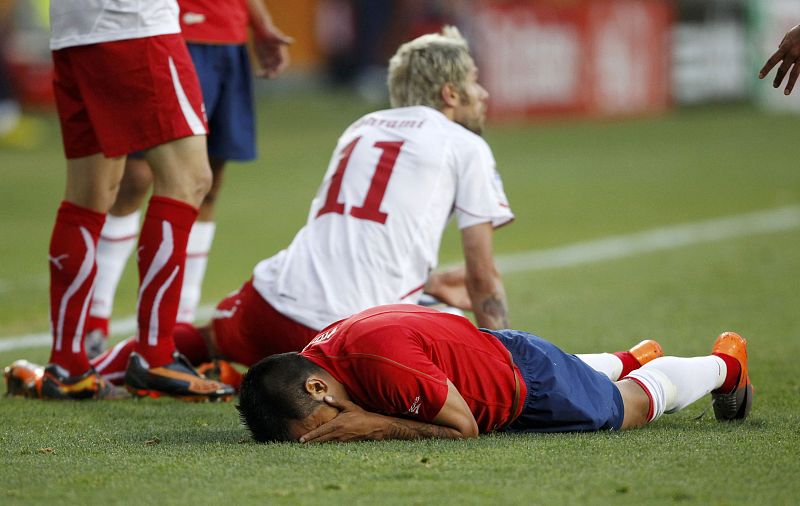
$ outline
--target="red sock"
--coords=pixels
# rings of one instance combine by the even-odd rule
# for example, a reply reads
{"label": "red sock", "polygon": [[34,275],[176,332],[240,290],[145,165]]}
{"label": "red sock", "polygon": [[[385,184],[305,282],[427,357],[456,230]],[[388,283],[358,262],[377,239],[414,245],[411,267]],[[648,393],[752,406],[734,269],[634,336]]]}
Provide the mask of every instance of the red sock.
{"label": "red sock", "polygon": [[175,347],[172,336],[176,318],[183,277],[186,247],[190,230],[198,213],[196,209],[188,204],[174,199],[154,195],[150,200],[146,216],[141,229],[138,250],[138,260],[140,284],[137,311],[137,321],[138,325],[136,350],[149,364],[151,368],[165,365],[171,362]]}
{"label": "red sock", "polygon": [[173,337],[177,350],[188,358],[191,363],[196,366],[211,360],[206,343],[200,331],[195,327],[188,323],[177,323],[174,328]]}
{"label": "red sock", "polygon": [[726,393],[732,392],[737,386],[741,370],[741,365],[737,359],[729,355],[721,353],[714,353],[712,354],[722,359],[726,363],[727,369],[727,374],[723,384],[715,392]]}
{"label": "red sock", "polygon": [[85,321],[93,287],[96,270],[95,257],[96,247],[105,219],[105,215],[63,200],[58,210],[49,248],[50,280],[50,314],[53,342],[49,362],[63,367],[72,375],[79,375],[87,371],[90,366],[84,350]]}
{"label": "red sock", "polygon": [[131,337],[119,343],[92,360],[91,364],[100,375],[115,384],[120,385],[124,383],[124,377],[130,355],[134,350],[136,343],[135,338]]}
{"label": "red sock", "polygon": [[619,379],[625,378],[629,373],[641,367],[641,366],[634,356],[628,351],[620,351],[612,353],[616,356],[621,360],[623,367]]}

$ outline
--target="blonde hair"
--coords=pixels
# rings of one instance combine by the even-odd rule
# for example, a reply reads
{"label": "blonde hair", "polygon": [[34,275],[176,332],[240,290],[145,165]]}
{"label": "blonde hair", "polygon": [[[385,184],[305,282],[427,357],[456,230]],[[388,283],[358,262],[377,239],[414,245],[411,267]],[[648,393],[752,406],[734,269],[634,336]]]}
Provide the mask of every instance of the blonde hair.
{"label": "blonde hair", "polygon": [[440,33],[426,34],[402,45],[390,60],[387,81],[390,100],[392,107],[403,107],[417,105],[424,105],[440,110],[445,106],[441,93],[442,87],[449,82],[458,92],[463,93],[466,80],[469,72],[474,65],[467,42],[455,26],[445,26]]}

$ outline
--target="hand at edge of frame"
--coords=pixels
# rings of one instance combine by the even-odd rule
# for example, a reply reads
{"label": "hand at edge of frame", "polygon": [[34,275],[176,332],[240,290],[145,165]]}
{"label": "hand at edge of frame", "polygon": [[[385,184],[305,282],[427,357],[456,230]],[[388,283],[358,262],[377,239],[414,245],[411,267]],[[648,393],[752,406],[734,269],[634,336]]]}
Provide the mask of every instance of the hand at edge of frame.
{"label": "hand at edge of frame", "polygon": [[769,72],[780,62],[782,62],[776,73],[775,77],[772,84],[773,88],[779,88],[784,78],[788,72],[788,77],[784,91],[784,95],[790,95],[800,74],[800,25],[797,25],[787,32],[780,43],[778,48],[767,61],[759,73],[759,79],[764,79]]}

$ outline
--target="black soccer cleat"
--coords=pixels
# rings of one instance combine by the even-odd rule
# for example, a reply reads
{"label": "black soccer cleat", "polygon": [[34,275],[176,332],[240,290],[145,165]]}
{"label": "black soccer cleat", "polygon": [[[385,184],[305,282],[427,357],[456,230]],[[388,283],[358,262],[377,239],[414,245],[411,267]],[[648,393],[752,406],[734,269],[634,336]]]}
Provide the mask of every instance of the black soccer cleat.
{"label": "black soccer cleat", "polygon": [[235,393],[234,388],[227,384],[207,379],[194,369],[186,357],[177,352],[173,353],[173,362],[161,367],[150,368],[146,360],[139,353],[133,352],[130,357],[125,376],[125,386],[129,392],[138,397],[156,397],[168,396],[187,401],[201,402],[210,401],[220,401],[225,402],[231,400]]}
{"label": "black soccer cleat", "polygon": [[38,398],[53,400],[114,400],[129,397],[127,393],[117,388],[104,378],[92,368],[80,375],[70,376],[65,369],[55,364],[50,364],[45,367],[38,387],[34,386],[33,390]]}

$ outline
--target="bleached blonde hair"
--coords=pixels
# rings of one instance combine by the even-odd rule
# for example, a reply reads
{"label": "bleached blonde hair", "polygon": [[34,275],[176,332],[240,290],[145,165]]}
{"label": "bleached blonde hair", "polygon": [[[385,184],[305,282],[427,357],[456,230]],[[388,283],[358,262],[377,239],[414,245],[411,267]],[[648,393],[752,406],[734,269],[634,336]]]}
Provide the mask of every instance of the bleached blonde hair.
{"label": "bleached blonde hair", "polygon": [[440,33],[426,34],[402,45],[390,60],[387,81],[390,100],[392,107],[403,107],[417,105],[424,105],[440,110],[445,106],[441,93],[442,87],[449,82],[459,93],[463,93],[467,77],[474,63],[469,51],[468,44],[455,26],[445,26]]}

